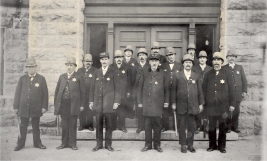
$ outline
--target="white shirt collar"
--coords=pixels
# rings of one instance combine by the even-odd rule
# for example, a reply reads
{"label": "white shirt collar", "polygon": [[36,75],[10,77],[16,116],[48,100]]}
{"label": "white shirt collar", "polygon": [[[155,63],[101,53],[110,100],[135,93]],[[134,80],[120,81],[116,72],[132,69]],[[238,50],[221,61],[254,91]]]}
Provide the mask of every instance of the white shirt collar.
{"label": "white shirt collar", "polygon": [[143,67],[146,63],[147,62],[142,63],[140,60],[140,65]]}
{"label": "white shirt collar", "polygon": [[189,78],[191,75],[191,69],[189,72],[184,69],[184,73],[187,79],[188,81],[189,79]]}
{"label": "white shirt collar", "polygon": [[31,77],[35,77],[36,75],[36,73],[35,73],[32,75],[28,74],[30,78]]}

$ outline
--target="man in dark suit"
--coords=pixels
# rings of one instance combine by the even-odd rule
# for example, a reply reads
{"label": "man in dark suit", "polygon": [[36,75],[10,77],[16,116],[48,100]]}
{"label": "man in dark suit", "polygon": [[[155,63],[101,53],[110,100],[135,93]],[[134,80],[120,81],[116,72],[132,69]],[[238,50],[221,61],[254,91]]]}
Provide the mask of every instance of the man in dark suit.
{"label": "man in dark suit", "polygon": [[196,47],[194,43],[189,43],[188,46],[187,50],[187,54],[190,54],[193,58],[195,67],[196,66],[199,64],[199,60],[197,59],[196,52]]}
{"label": "man in dark suit", "polygon": [[115,150],[111,147],[112,141],[112,126],[113,120],[114,110],[116,110],[120,104],[121,100],[120,90],[118,81],[116,75],[116,71],[108,65],[109,61],[109,53],[105,52],[100,53],[100,58],[101,68],[96,70],[94,74],[90,92],[89,101],[89,105],[90,109],[96,110],[96,139],[97,143],[96,147],[91,150],[96,151],[103,148],[103,121],[105,117],[106,132],[105,135],[105,148],[111,151]]}
{"label": "man in dark suit", "polygon": [[28,72],[26,75],[21,76],[18,82],[15,94],[14,102],[13,107],[16,113],[20,119],[20,134],[18,138],[17,145],[13,151],[18,151],[22,149],[25,145],[29,120],[31,117],[31,121],[33,130],[33,139],[34,147],[41,149],[47,149],[42,143],[40,137],[40,131],[39,126],[40,118],[48,109],[48,90],[45,78],[37,73],[36,72],[36,67],[37,67],[35,59],[30,57],[26,60],[26,64],[25,66]]}
{"label": "man in dark suit", "polygon": [[54,103],[55,108],[54,113],[56,115],[60,115],[62,120],[61,122],[62,130],[62,143],[57,149],[59,150],[70,146],[72,150],[78,150],[76,145],[77,125],[77,119],[80,112],[84,110],[85,104],[85,90],[86,90],[83,76],[75,72],[76,64],[76,59],[73,57],[68,57],[65,66],[66,64],[67,73],[60,75],[56,88],[55,92]]}
{"label": "man in dark suit", "polygon": [[83,67],[78,69],[77,73],[83,76],[85,82],[86,94],[85,100],[86,98],[85,105],[83,112],[82,110],[79,116],[80,126],[78,129],[78,131],[80,131],[84,129],[89,129],[90,131],[94,131],[93,122],[93,115],[94,117],[93,111],[89,109],[89,92],[91,89],[90,90],[92,79],[93,79],[93,75],[96,69],[96,68],[92,66],[93,64],[92,55],[90,54],[85,54],[84,57],[83,62],[84,66]]}
{"label": "man in dark suit", "polygon": [[246,76],[244,70],[242,66],[235,63],[236,61],[237,55],[235,51],[236,50],[229,50],[227,54],[227,58],[229,63],[224,66],[223,68],[225,68],[231,72],[231,75],[234,79],[236,95],[236,104],[235,109],[232,114],[232,118],[231,120],[229,116],[228,123],[228,128],[227,132],[230,133],[231,131],[231,130],[237,133],[240,133],[240,131],[238,128],[238,122],[240,111],[240,104],[242,100],[243,99],[244,99],[247,94],[247,81]]}
{"label": "man in dark suit", "polygon": [[160,142],[162,125],[162,120],[161,120],[163,108],[167,108],[169,103],[169,92],[168,81],[162,69],[158,68],[160,59],[158,55],[156,56],[150,55],[149,60],[150,68],[144,72],[139,83],[138,88],[137,101],[138,99],[138,107],[143,109],[143,114],[145,121],[145,147],[140,150],[143,152],[152,149],[152,129],[154,132],[154,148],[159,152],[163,152],[160,146]]}
{"label": "man in dark suit", "polygon": [[[162,65],[162,69],[163,69],[165,74],[168,78],[169,82],[169,86],[170,94],[172,93],[173,85],[173,79],[175,78],[175,74],[182,70],[183,68],[181,64],[175,60],[176,53],[173,47],[167,47],[166,56],[167,58],[167,62]],[[163,111],[162,119],[163,125],[162,132],[166,131],[170,129],[169,126],[169,116],[172,116],[173,111],[170,103],[168,108],[164,108]],[[175,129],[174,126],[174,122],[173,125],[173,130]],[[168,102],[171,102],[171,98],[170,96],[170,101]]]}
{"label": "man in dark suit", "polygon": [[[188,146],[188,150],[193,153],[196,152],[193,146],[194,137],[194,133],[196,129],[195,116],[196,115],[203,110],[204,98],[202,89],[202,85],[200,80],[200,76],[191,70],[194,64],[193,56],[186,54],[183,58],[183,62],[184,70],[183,70],[175,75],[174,84],[174,90],[172,90],[172,101],[173,110],[177,110],[177,117],[180,118],[179,129],[179,144],[181,144],[181,152],[186,154],[187,150],[186,144]],[[186,128],[187,130],[187,136],[186,133]]]}
{"label": "man in dark suit", "polygon": [[158,42],[153,42],[151,49],[152,53],[151,51],[151,55],[155,56],[159,56],[160,60],[159,68],[160,66],[161,68],[161,65],[167,62],[166,57],[160,54],[160,47]]}
{"label": "man in dark suit", "polygon": [[139,62],[137,66],[136,67],[136,76],[134,85],[133,90],[133,97],[135,100],[135,107],[136,113],[138,120],[138,127],[136,131],[136,133],[139,133],[144,130],[145,127],[144,123],[143,112],[143,108],[139,108],[137,102],[137,89],[139,85],[139,83],[141,79],[141,77],[145,71],[147,71],[150,66],[147,61],[148,54],[145,48],[140,48],[138,51],[137,55],[139,59]]}
{"label": "man in dark suit", "polygon": [[[113,128],[113,130],[117,129],[122,131],[126,134],[127,130],[125,127],[125,120],[127,113],[126,104],[127,106],[127,98],[130,98],[131,85],[130,78],[130,74],[129,67],[127,64],[123,63],[123,60],[124,56],[122,51],[120,50],[116,50],[114,54],[114,57],[115,63],[111,64],[110,67],[115,69],[116,73],[116,75],[120,89],[118,92],[120,92],[121,98],[121,103],[117,109],[114,115]],[[117,119],[118,116],[118,121]]]}
{"label": "man in dark suit", "polygon": [[[212,69],[212,67],[211,67],[206,64],[207,60],[207,53],[204,51],[200,51],[198,58],[199,60],[199,64],[194,66],[193,66],[192,70],[196,73],[200,75],[200,80],[202,85],[203,83],[203,82],[205,75],[208,71]],[[205,111],[202,111],[204,112],[198,114],[197,116],[196,114],[195,120],[196,118],[197,131],[196,129],[195,134],[197,134],[201,131],[199,130],[206,130],[203,128],[201,128],[202,122],[202,120],[205,116]]]}
{"label": "man in dark suit", "polygon": [[[212,61],[213,65],[213,69],[207,72],[204,78],[203,85],[203,91],[205,99],[205,109],[209,118],[209,148],[206,150],[210,152],[217,149],[222,153],[226,153],[225,146],[226,148],[226,120],[229,116],[229,112],[232,112],[235,108],[236,101],[235,99],[235,95],[234,80],[230,72],[222,67],[224,60],[222,54],[219,52],[215,52],[213,55],[213,59]],[[219,122],[219,130],[218,145],[216,142],[216,125],[218,120]]]}

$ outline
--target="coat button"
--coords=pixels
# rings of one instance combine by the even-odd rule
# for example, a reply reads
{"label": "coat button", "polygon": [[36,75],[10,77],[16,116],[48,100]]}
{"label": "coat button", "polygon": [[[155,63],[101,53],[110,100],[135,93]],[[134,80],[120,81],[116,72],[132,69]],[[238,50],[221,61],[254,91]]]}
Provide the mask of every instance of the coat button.
{"label": "coat button", "polygon": [[29,88],[28,90],[30,90]]}

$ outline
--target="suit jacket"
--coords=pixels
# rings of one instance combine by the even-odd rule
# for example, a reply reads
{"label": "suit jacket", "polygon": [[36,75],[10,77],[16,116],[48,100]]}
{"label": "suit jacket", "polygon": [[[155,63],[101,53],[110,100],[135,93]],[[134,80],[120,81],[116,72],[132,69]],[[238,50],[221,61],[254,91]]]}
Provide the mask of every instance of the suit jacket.
{"label": "suit jacket", "polygon": [[163,64],[167,63],[167,60],[165,56],[161,55],[159,55],[160,57],[160,62],[159,66],[162,67]]}
{"label": "suit jacket", "polygon": [[205,100],[205,107],[209,116],[219,116],[226,112],[227,114],[229,111],[229,106],[231,106],[235,107],[236,101],[234,85],[234,80],[229,71],[224,68],[221,68],[218,75],[216,75],[216,71],[213,69],[207,72],[204,78],[203,85],[203,89]]}
{"label": "suit jacket", "polygon": [[242,101],[242,94],[243,92],[247,93],[247,81],[244,71],[243,67],[240,65],[235,64],[234,68],[233,68],[227,64],[226,65],[222,67],[225,68],[231,72],[231,76],[234,78],[234,82],[236,94],[236,101]]}
{"label": "suit jacket", "polygon": [[[129,65],[129,69],[130,75],[129,74],[131,86],[134,86],[135,81],[136,77],[137,70],[136,68],[138,65],[138,61],[136,59],[132,58],[129,59],[131,60],[127,63],[125,57],[123,60],[123,63],[127,64],[128,65]],[[131,90],[131,96],[132,94],[133,90],[132,92]]]}
{"label": "suit jacket", "polygon": [[91,84],[93,79],[93,75],[94,73],[97,68],[93,67],[89,67],[91,68],[87,71],[86,70],[83,66],[82,68],[79,68],[77,72],[79,74],[84,78],[84,80],[86,87],[85,87],[86,89],[85,93],[86,97],[85,98],[85,108],[89,108],[89,91],[91,90],[90,86],[91,88]]}
{"label": "suit jacket", "polygon": [[46,109],[47,111],[48,107],[48,91],[47,84],[45,78],[37,73],[36,74],[32,81],[28,74],[21,76],[18,82],[16,89],[13,107],[14,109],[18,109],[18,116],[21,117],[27,117],[25,118],[32,117],[38,117],[42,116],[42,108]]}
{"label": "suit jacket", "polygon": [[70,98],[71,115],[79,115],[80,113],[80,107],[85,107],[86,102],[85,104],[86,98],[85,100],[86,95],[85,92],[86,90],[83,76],[82,76],[76,72],[75,72],[70,76],[69,80],[67,73],[60,75],[59,80],[58,80],[55,92],[54,103],[55,108],[54,113],[56,115],[57,115],[61,114],[61,110],[64,110],[64,107],[61,106],[62,97],[64,92],[65,86],[66,88],[67,83],[69,84]]}
{"label": "suit jacket", "polygon": [[121,99],[124,100],[125,100],[125,99],[127,95],[127,93],[131,93],[131,86],[132,88],[131,84],[130,75],[131,73],[130,72],[129,65],[128,65],[124,63],[122,63],[119,69],[116,64],[111,64],[110,67],[114,69],[116,71],[116,75],[118,82],[120,90],[116,91],[117,92],[121,92],[120,95],[121,95]]}
{"label": "suit jacket", "polygon": [[201,84],[203,84],[203,82],[205,75],[208,71],[212,69],[213,68],[207,65],[206,66],[203,71],[199,64],[198,65],[194,65],[192,71],[193,71],[198,74],[200,75]]}
{"label": "suit jacket", "polygon": [[108,113],[112,113],[114,112],[113,108],[113,104],[116,103],[121,103],[121,94],[118,81],[116,76],[116,72],[112,67],[108,67],[107,71],[106,71],[105,75],[103,75],[102,68],[96,70],[94,74],[91,89],[90,91],[89,102],[93,102],[93,109],[97,111],[98,112]]}
{"label": "suit jacket", "polygon": [[136,71],[135,82],[133,88],[133,94],[132,94],[135,99],[137,96],[137,92],[138,86],[144,71],[147,71],[150,66],[147,61],[146,64],[142,67],[139,62],[138,65],[136,67]]}
{"label": "suit jacket", "polygon": [[172,103],[176,103],[176,110],[178,114],[198,114],[199,109],[199,105],[203,105],[204,103],[204,99],[201,81],[200,76],[192,71],[189,80],[187,80],[185,75],[184,70],[180,71],[182,72],[176,73],[174,81],[174,90],[172,90]]}
{"label": "suit jacket", "polygon": [[138,87],[138,91],[137,100],[138,104],[143,104],[143,115],[146,116],[162,116],[162,114],[164,103],[169,103],[169,94],[168,81],[166,76],[165,75],[163,70],[159,68],[154,72],[153,72],[150,67],[148,70],[144,72],[139,83]]}

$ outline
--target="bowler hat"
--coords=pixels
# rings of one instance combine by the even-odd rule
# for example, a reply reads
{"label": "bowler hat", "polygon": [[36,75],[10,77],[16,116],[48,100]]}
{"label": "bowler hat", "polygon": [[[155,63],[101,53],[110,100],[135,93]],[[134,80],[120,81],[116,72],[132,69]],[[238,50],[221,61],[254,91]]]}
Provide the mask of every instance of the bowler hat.
{"label": "bowler hat", "polygon": [[25,67],[36,67],[37,66],[36,61],[33,57],[28,57],[30,58],[27,58],[26,62]]}
{"label": "bowler hat", "polygon": [[221,52],[216,52],[213,54],[213,58],[211,59],[221,59],[224,63],[224,60]]}
{"label": "bowler hat", "polygon": [[124,48],[124,52],[128,50],[129,51],[133,52],[132,46],[131,45],[127,45],[125,49]]}
{"label": "bowler hat", "polygon": [[148,55],[146,49],[147,48],[139,48],[138,53],[137,51],[137,56],[141,53],[143,53],[147,55]]}
{"label": "bowler hat", "polygon": [[116,50],[114,54],[114,58],[120,57],[124,57],[124,55],[122,51],[120,50]]}
{"label": "bowler hat", "polygon": [[92,61],[92,55],[90,54],[85,54],[84,57],[84,61]]}
{"label": "bowler hat", "polygon": [[167,56],[171,54],[176,54],[176,53],[173,47],[167,47],[167,51],[165,55]]}
{"label": "bowler hat", "polygon": [[204,50],[200,51],[198,58],[202,57],[206,57],[207,59],[207,55],[206,51],[202,51]]}
{"label": "bowler hat", "polygon": [[159,44],[158,42],[153,42],[152,45],[151,49],[160,49]]}
{"label": "bowler hat", "polygon": [[232,49],[231,51],[230,49],[227,53],[227,54],[226,58],[228,56],[232,56],[237,57],[236,51]]}
{"label": "bowler hat", "polygon": [[77,66],[76,61],[77,60],[73,57],[68,57],[66,61],[65,65],[74,64],[76,66]]}
{"label": "bowler hat", "polygon": [[100,59],[103,58],[108,57],[109,59],[109,53],[107,52],[103,52],[99,54]]}
{"label": "bowler hat", "polygon": [[193,43],[189,43],[187,50],[192,49],[196,50],[195,44]]}
{"label": "bowler hat", "polygon": [[182,63],[184,63],[184,61],[192,61],[193,65],[194,64],[194,60],[192,56],[190,54],[186,54],[183,56],[183,59]]}

